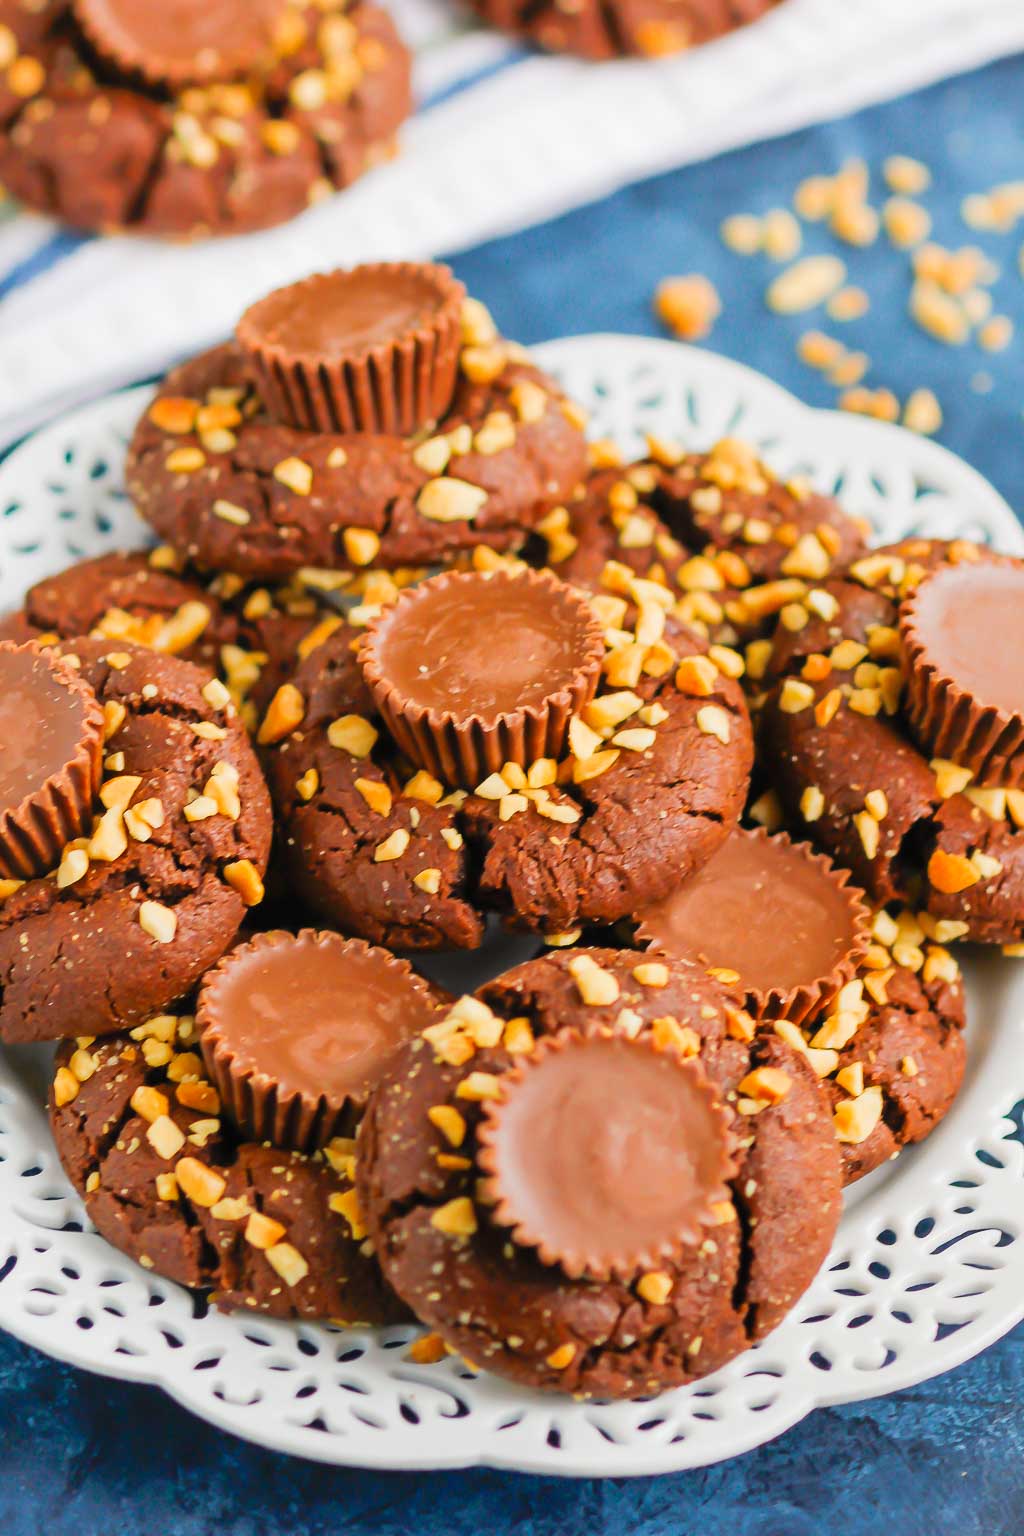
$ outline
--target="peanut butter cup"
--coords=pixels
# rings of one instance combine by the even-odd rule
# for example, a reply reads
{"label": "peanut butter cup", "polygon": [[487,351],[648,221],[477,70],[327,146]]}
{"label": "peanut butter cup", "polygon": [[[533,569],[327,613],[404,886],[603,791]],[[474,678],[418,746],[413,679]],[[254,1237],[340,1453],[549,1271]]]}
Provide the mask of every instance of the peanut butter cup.
{"label": "peanut butter cup", "polygon": [[1007,558],[943,566],[928,575],[902,605],[900,620],[907,676],[906,709],[911,729],[922,749],[933,758],[951,760],[971,770],[977,783],[1016,787],[1024,781],[1024,668],[1020,665],[1024,641],[1024,561]]}
{"label": "peanut butter cup", "polygon": [[390,952],[337,934],[306,929],[295,935],[282,931],[267,932],[230,952],[204,980],[197,1006],[204,1058],[221,1098],[244,1135],[305,1153],[327,1145],[334,1137],[351,1132],[357,1114],[398,1046],[430,1024],[437,1010],[429,986]]}
{"label": "peanut butter cup", "polygon": [[797,1024],[825,1005],[853,975],[869,941],[871,914],[845,872],[804,844],[792,843],[787,835],[737,828],[703,867],[665,899],[638,912],[637,940],[657,951],[702,965],[726,985],[743,989],[747,1008],[757,1018],[786,1018]]}
{"label": "peanut butter cup", "polygon": [[0,651],[0,877],[24,880],[58,865],[64,847],[91,825],[92,803],[102,772],[103,715],[95,696],[71,663],[32,644],[2,643]]}
{"label": "peanut butter cup", "polygon": [[75,16],[95,50],[125,71],[141,74],[150,84],[172,87],[228,80],[272,61],[274,44],[288,7],[288,0],[72,0]]}
{"label": "peanut butter cup", "polygon": [[450,406],[456,385],[464,288],[445,266],[413,263],[378,263],[316,275],[272,293],[245,311],[235,334],[251,360],[262,397],[276,418],[308,431],[381,433],[406,437],[440,420]]}
{"label": "peanut butter cup", "polygon": [[445,573],[406,591],[369,626],[358,655],[362,674],[393,737],[405,754],[446,782],[475,788],[509,762],[525,766],[541,758],[562,756],[570,718],[594,696],[604,649],[600,626],[585,600],[548,573],[523,570]]}
{"label": "peanut butter cup", "polygon": [[478,1132],[478,1163],[489,1177],[496,1224],[512,1228],[516,1243],[536,1249],[543,1263],[559,1265],[570,1278],[629,1276],[701,1241],[704,1227],[716,1225],[716,1207],[730,1198],[728,1180],[733,1171],[731,1117],[697,1059],[616,1033],[585,1035],[567,1030],[540,1043],[529,1057],[500,1079],[500,1097],[488,1101]]}

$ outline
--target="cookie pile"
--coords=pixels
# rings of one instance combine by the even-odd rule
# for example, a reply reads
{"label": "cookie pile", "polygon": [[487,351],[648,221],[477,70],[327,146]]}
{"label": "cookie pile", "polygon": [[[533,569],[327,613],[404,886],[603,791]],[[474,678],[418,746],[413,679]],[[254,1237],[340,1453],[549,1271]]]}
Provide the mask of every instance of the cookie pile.
{"label": "cookie pile", "polygon": [[[1019,951],[1024,933],[1024,701],[1016,668],[1024,565],[959,540],[869,548],[867,530],[801,480],[779,481],[750,446],[731,438],[698,453],[652,438],[644,461],[624,465],[611,443],[584,443],[584,416],[441,267],[394,264],[323,275],[268,297],[242,318],[235,340],[169,375],[139,424],[128,454],[131,493],[164,545],[84,562],[33,588],[0,637],[0,1039],[59,1041],[50,1112],[59,1154],[100,1233],[144,1266],[237,1308],[369,1324],[417,1318],[432,1331],[411,1346],[420,1364],[453,1352],[520,1383],[583,1395],[639,1397],[701,1377],[769,1333],[812,1282],[834,1236],[843,1188],[929,1134],[952,1105],[964,1071],[964,993],[952,943],[965,937]],[[536,957],[463,998],[448,995],[395,952],[475,950],[498,922],[536,939]]]}

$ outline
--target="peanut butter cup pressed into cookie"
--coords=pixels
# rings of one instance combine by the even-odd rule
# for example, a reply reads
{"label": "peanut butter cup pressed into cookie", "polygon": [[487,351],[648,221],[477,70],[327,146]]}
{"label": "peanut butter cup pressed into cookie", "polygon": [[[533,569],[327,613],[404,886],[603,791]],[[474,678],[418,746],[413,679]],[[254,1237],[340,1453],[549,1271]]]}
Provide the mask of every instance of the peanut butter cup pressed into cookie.
{"label": "peanut butter cup pressed into cookie", "polygon": [[68,840],[46,874],[5,890],[0,905],[0,1040],[17,1042],[112,1034],[151,1016],[188,992],[231,943],[247,912],[261,901],[272,827],[269,797],[249,739],[224,684],[193,664],[123,642],[81,638],[46,651],[76,667],[102,708],[103,775],[83,833]]}
{"label": "peanut butter cup pressed into cookie", "polygon": [[977,784],[1019,787],[1024,774],[1024,561],[1004,558],[945,566],[930,573],[901,606],[900,627],[907,668],[907,714],[914,736],[929,756],[953,761],[970,769]]}
{"label": "peanut butter cup pressed into cookie", "polygon": [[436,1016],[437,1004],[429,987],[405,963],[387,951],[331,932],[302,931],[296,935],[281,931],[265,933],[231,951],[205,978],[198,995],[197,1014],[203,1053],[211,1077],[237,1125],[252,1139],[308,1152],[352,1131],[360,1110],[400,1044],[418,1034]]}
{"label": "peanut butter cup pressed into cookie", "polygon": [[349,573],[451,564],[475,552],[518,550],[548,512],[573,495],[586,465],[585,416],[515,343],[501,336],[482,303],[467,297],[444,267],[387,264],[321,275],[268,297],[248,312],[239,327],[239,340],[196,357],[170,373],[136,427],[126,463],[129,490],[142,516],[196,566],[274,582],[309,569]]}
{"label": "peanut butter cup pressed into cookie", "polygon": [[258,733],[283,832],[282,851],[296,890],[338,928],[395,948],[475,947],[482,941],[482,909],[496,910],[511,924],[564,942],[581,923],[615,923],[664,896],[709,858],[738,820],[748,786],[752,752],[750,719],[739,685],[660,604],[663,589],[639,582],[632,621],[624,603],[615,631],[607,635],[598,692],[570,721],[561,755],[537,757],[525,766],[509,759],[467,791],[448,787],[436,773],[414,767],[391,734],[356,660],[358,633],[340,626],[310,655],[271,702]]}
{"label": "peanut butter cup pressed into cookie", "polygon": [[985,943],[1017,944],[1024,933],[1024,791],[1010,784],[977,784],[971,767],[921,749],[912,728],[899,619],[916,591],[936,574],[1002,566],[1002,558],[968,541],[909,539],[862,556],[841,579],[830,579],[793,605],[794,622],[777,628],[764,674],[770,688],[759,720],[763,764],[778,790],[789,824],[846,867],[876,905],[898,901],[927,916],[941,932],[940,943],[962,937]]}
{"label": "peanut butter cup pressed into cookie", "polygon": [[586,1396],[635,1397],[652,1394],[708,1374],[768,1333],[797,1301],[827,1252],[839,1213],[839,1153],[826,1096],[804,1054],[756,1025],[719,984],[686,961],[621,950],[564,950],[518,967],[463,1000],[400,1052],[387,1079],[375,1089],[359,1129],[356,1169],[360,1205],[384,1276],[417,1316],[475,1364],[529,1386]]}
{"label": "peanut butter cup pressed into cookie", "polygon": [[316,275],[266,296],[244,313],[237,328],[237,338],[251,360],[263,398],[276,416],[296,428],[324,432],[380,432],[408,436],[439,421],[448,409],[456,386],[464,288],[445,266],[412,263],[382,263]]}
{"label": "peanut butter cup pressed into cookie", "polygon": [[538,759],[561,757],[571,718],[593,698],[605,649],[600,627],[587,602],[547,573],[499,570],[443,574],[406,591],[368,627],[358,654],[363,677],[398,746],[415,762],[448,783],[474,788],[509,762],[524,768]]}
{"label": "peanut butter cup pressed into cookie", "polygon": [[70,662],[40,649],[36,644],[1,643],[0,654],[0,876],[7,882],[23,880],[56,867],[64,847],[91,823],[93,797],[102,773],[103,713],[92,690]]}
{"label": "peanut butter cup pressed into cookie", "polygon": [[746,1006],[756,1018],[786,1018],[797,1024],[827,1003],[853,975],[869,941],[870,913],[846,873],[805,844],[792,843],[785,834],[737,828],[704,866],[663,901],[638,912],[637,940],[652,948],[697,963],[745,993]]}
{"label": "peanut butter cup pressed into cookie", "polygon": [[730,1197],[726,1179],[733,1174],[731,1112],[723,1106],[697,1059],[658,1049],[648,1040],[609,1033],[586,1036],[567,1031],[542,1041],[500,1080],[500,1096],[486,1100],[478,1132],[478,1163],[488,1176],[494,1222],[511,1230],[516,1244],[536,1248],[542,1263],[559,1265],[569,1277],[606,1278],[652,1268],[687,1244],[696,1244],[719,1220],[721,1203]]}

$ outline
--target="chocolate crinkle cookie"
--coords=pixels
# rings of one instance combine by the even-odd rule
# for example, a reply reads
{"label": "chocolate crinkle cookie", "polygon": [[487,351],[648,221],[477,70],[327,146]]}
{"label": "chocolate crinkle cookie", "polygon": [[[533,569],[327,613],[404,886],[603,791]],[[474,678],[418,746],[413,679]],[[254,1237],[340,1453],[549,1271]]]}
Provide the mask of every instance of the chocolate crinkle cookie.
{"label": "chocolate crinkle cookie", "polygon": [[316,5],[305,0],[212,0],[204,6],[181,0],[4,0],[0,5],[0,177],[9,193],[33,208],[84,228],[191,238],[241,232],[281,223],[393,153],[395,134],[411,108],[410,57],[385,10],[361,0]]}
{"label": "chocolate crinkle cookie", "polygon": [[[717,645],[750,645],[768,633],[780,611],[806,594],[809,585],[841,572],[866,549],[864,528],[831,498],[816,493],[801,479],[780,480],[746,441],[724,438],[705,454],[687,454],[674,442],[650,437],[648,460],[623,465],[613,444],[591,445],[591,469],[581,494],[547,515],[537,530],[544,543],[534,545],[543,561],[565,579],[598,593],[622,591],[631,574],[662,583],[673,593],[675,615]],[[755,649],[750,674],[755,682],[759,659]]]}
{"label": "chocolate crinkle cookie", "polygon": [[252,728],[279,685],[290,677],[305,654],[322,638],[322,626],[332,611],[326,608],[325,586],[379,602],[393,599],[405,573],[362,572],[359,576],[310,571],[284,585],[259,586],[227,571],[211,577],[188,567],[168,545],[149,550],[110,553],[80,561],[28,589],[22,608],[0,619],[0,639],[34,639],[44,645],[85,636],[141,645],[165,655],[177,656],[215,672],[226,685],[243,721]]}
{"label": "chocolate crinkle cookie", "polygon": [[839,1213],[840,1157],[823,1092],[805,1057],[775,1035],[762,1035],[722,988],[693,965],[627,951],[579,950],[531,961],[491,983],[405,1047],[391,1078],[377,1088],[360,1129],[357,1151],[358,1199],[385,1277],[418,1317],[471,1362],[526,1385],[588,1396],[637,1397],[689,1382],[716,1369],[775,1327],[810,1283],[829,1246]]}
{"label": "chocolate crinkle cookie", "polygon": [[822,1081],[830,1101],[843,1162],[844,1183],[854,1182],[911,1144],[926,1139],[949,1111],[961,1086],[966,1062],[964,992],[959,966],[947,947],[928,936],[937,930],[926,915],[903,909],[875,913],[871,941],[857,976],[848,981],[827,1007],[798,1026],[783,1018],[766,1026],[802,1054]]}
{"label": "chocolate crinkle cookie", "polygon": [[522,35],[546,50],[573,53],[589,59],[603,60],[625,55],[657,57],[674,54],[713,39],[758,19],[781,0],[611,0],[611,4],[588,0],[572,6],[549,0],[539,6],[528,6],[521,0],[472,0],[483,17],[497,27]]}
{"label": "chocolate crinkle cookie", "polygon": [[[271,702],[259,731],[289,878],[304,900],[341,929],[396,948],[472,948],[481,943],[485,911],[498,911],[511,926],[563,938],[582,924],[616,922],[702,864],[727,836],[741,812],[752,759],[750,724],[740,685],[704,653],[701,640],[667,615],[663,587],[636,582],[604,641],[596,694],[572,716],[558,755],[506,762],[467,791],[408,760],[389,732],[360,668],[360,633],[344,623],[311,653]],[[480,643],[463,651],[471,673],[502,653],[486,646],[485,618],[479,619]],[[393,614],[424,589],[401,596]]]}
{"label": "chocolate crinkle cookie", "polygon": [[845,577],[814,586],[779,625],[764,679],[771,689],[763,711],[762,763],[775,783],[789,824],[844,864],[877,904],[899,902],[919,912],[938,943],[966,937],[984,943],[1018,944],[1024,931],[1024,798],[1019,788],[977,781],[972,767],[928,752],[914,736],[908,715],[903,648],[899,628],[902,610],[931,573],[993,562],[995,556],[970,542],[911,540],[871,552],[853,563]]}
{"label": "chocolate crinkle cookie", "polygon": [[151,1272],[196,1289],[212,1290],[218,1306],[290,1318],[328,1319],[348,1324],[396,1322],[406,1314],[382,1280],[357,1217],[358,1208],[352,1180],[354,1143],[339,1137],[313,1156],[243,1139],[223,1114],[218,1093],[206,1077],[193,1016],[168,1013],[149,1017],[130,1031],[96,1041],[86,1037],[61,1044],[50,1094],[50,1118],[59,1156],[93,1223],[105,1239]]}
{"label": "chocolate crinkle cookie", "polygon": [[83,638],[52,648],[76,669],[102,711],[103,771],[89,829],[66,844],[55,867],[41,877],[3,881],[0,909],[0,1037],[7,1042],[107,1034],[148,1017],[188,991],[230,944],[248,909],[260,902],[271,835],[271,810],[266,787],[248,737],[223,684],[190,663],[125,643]]}

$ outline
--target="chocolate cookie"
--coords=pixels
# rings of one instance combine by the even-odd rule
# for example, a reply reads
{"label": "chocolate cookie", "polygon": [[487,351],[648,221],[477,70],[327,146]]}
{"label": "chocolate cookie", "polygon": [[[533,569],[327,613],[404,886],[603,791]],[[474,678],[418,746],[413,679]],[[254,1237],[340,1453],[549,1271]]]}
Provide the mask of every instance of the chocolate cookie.
{"label": "chocolate cookie", "polygon": [[589,59],[603,60],[623,55],[661,57],[704,43],[757,19],[780,0],[668,0],[613,0],[608,5],[588,0],[572,7],[549,0],[539,7],[527,6],[523,0],[472,0],[483,17],[501,29],[519,34],[549,51],[573,53]]}
{"label": "chocolate cookie", "polygon": [[631,574],[665,584],[674,595],[676,616],[715,643],[737,647],[769,632],[777,614],[806,593],[809,584],[841,569],[864,548],[864,530],[831,499],[815,494],[802,481],[780,482],[747,443],[725,439],[704,455],[687,454],[669,441],[650,439],[651,459],[624,466],[613,463],[615,452],[603,443],[591,450],[597,465],[586,479],[584,493],[548,515],[537,530],[546,539],[545,562],[564,578],[598,593],[621,593]]}
{"label": "chocolate cookie", "polygon": [[730,573],[702,558],[694,558],[694,553],[678,540],[651,505],[660,472],[656,463],[645,461],[627,465],[605,463],[613,451],[601,444],[599,452],[591,451],[599,466],[590,469],[579,494],[547,515],[537,530],[542,561],[564,580],[598,595],[621,595],[632,576],[660,583],[673,593],[679,619],[713,638],[720,639],[719,628],[727,623],[718,594],[731,586],[728,576],[746,576],[734,563]]}
{"label": "chocolate cookie", "polygon": [[451,405],[425,442],[381,433],[304,431],[288,425],[268,411],[255,386],[253,365],[237,345],[222,346],[171,372],[137,428],[128,453],[127,484],[142,516],[178,549],[204,567],[238,572],[249,578],[278,581],[306,566],[356,572],[375,563],[386,568],[441,563],[482,543],[498,550],[517,548],[550,508],[572,493],[586,465],[580,415],[549,379],[498,337],[486,312],[470,300],[464,316],[460,372]]}
{"label": "chocolate cookie", "polygon": [[253,230],[287,220],[391,154],[396,131],[410,110],[410,58],[386,12],[364,0],[340,4],[329,13],[307,0],[257,0],[199,6],[188,0],[42,0],[41,4],[7,0],[0,8],[0,177],[9,193],[31,207],[81,227],[191,238]]}
{"label": "chocolate cookie", "polygon": [[906,909],[893,915],[883,909],[874,916],[873,940],[857,977],[847,983],[828,1007],[798,1027],[786,1020],[776,1021],[773,1030],[796,1049],[803,1050],[830,1097],[846,1182],[856,1181],[908,1145],[925,1139],[949,1111],[960,1087],[965,1065],[965,998],[958,965],[949,950],[933,940],[937,924]]}
{"label": "chocolate cookie", "polygon": [[0,633],[4,638],[35,637],[50,642],[94,634],[113,641],[128,640],[218,671],[223,646],[241,642],[239,614],[231,613],[201,580],[178,571],[174,553],[165,547],[154,551],[116,552],[79,561],[27,590],[22,609],[0,621]]}
{"label": "chocolate cookie", "polygon": [[[839,1213],[840,1160],[823,1093],[805,1059],[776,1036],[761,1035],[721,988],[693,966],[625,951],[593,950],[557,953],[517,968],[466,999],[406,1051],[392,1078],[376,1090],[360,1129],[356,1162],[359,1198],[385,1277],[422,1320],[474,1363],[527,1385],[582,1395],[632,1397],[657,1392],[707,1374],[772,1330],[809,1284],[828,1249]],[[679,1162],[679,1176],[662,1181],[658,1169]],[[580,1113],[563,1113],[566,1094]]]}
{"label": "chocolate cookie", "polygon": [[43,645],[84,635],[143,645],[165,654],[176,655],[211,670],[225,682],[247,726],[253,727],[277,688],[293,674],[300,661],[333,629],[335,609],[325,606],[327,590],[364,597],[357,610],[367,617],[398,595],[399,584],[409,573],[362,572],[359,576],[308,570],[284,586],[258,587],[227,571],[212,578],[187,569],[166,544],[150,551],[118,552],[83,560],[36,584],[26,595],[23,608],[0,619],[0,639],[38,639]]}
{"label": "chocolate cookie", "polygon": [[667,625],[652,588],[636,587],[636,629],[620,629],[609,639],[598,696],[570,723],[567,755],[503,768],[466,794],[403,762],[376,709],[355,660],[356,633],[342,627],[311,655],[270,706],[260,731],[290,879],[304,900],[343,930],[395,948],[473,948],[482,941],[483,909],[498,910],[510,924],[551,936],[587,923],[612,924],[644,902],[657,900],[711,855],[738,819],[752,756],[750,725],[740,687],[702,653],[699,640],[679,625]]}
{"label": "chocolate cookie", "polygon": [[1024,932],[1024,806],[1019,790],[974,786],[970,770],[944,759],[928,759],[910,737],[905,712],[898,622],[901,603],[929,569],[991,559],[987,552],[969,543],[913,540],[873,552],[853,564],[846,579],[826,582],[795,607],[804,619],[777,631],[766,679],[774,685],[763,714],[763,763],[774,777],[790,824],[846,866],[878,905],[897,901],[924,910],[940,923],[940,942],[964,936],[986,943],[1016,943]]}
{"label": "chocolate cookie", "polygon": [[243,1140],[222,1113],[218,1093],[206,1079],[193,1018],[164,1013],[103,1041],[65,1041],[59,1049],[50,1097],[50,1121],[61,1161],[101,1236],[148,1270],[189,1287],[213,1290],[218,1306],[273,1315],[365,1323],[395,1322],[404,1312],[382,1280],[362,1237],[352,1182],[353,1143],[339,1140],[313,1157]]}
{"label": "chocolate cookie", "polygon": [[797,478],[783,481],[761,460],[754,446],[734,437],[718,441],[706,454],[680,454],[676,464],[668,453],[662,455],[662,472],[655,492],[655,505],[679,539],[712,555],[728,550],[744,561],[751,583],[774,582],[784,578],[815,582],[841,571],[866,548],[866,527],[845,513],[833,498],[816,493],[807,481]]}
{"label": "chocolate cookie", "polygon": [[105,722],[104,771],[91,836],[72,840],[51,875],[5,886],[0,912],[0,1038],[8,1042],[106,1034],[144,1019],[184,994],[228,947],[248,908],[260,901],[271,832],[271,813],[265,785],[247,737],[223,685],[190,663],[127,644],[87,638],[55,648],[69,661],[76,657],[81,676],[101,705]]}

